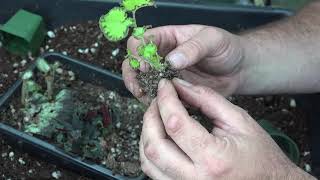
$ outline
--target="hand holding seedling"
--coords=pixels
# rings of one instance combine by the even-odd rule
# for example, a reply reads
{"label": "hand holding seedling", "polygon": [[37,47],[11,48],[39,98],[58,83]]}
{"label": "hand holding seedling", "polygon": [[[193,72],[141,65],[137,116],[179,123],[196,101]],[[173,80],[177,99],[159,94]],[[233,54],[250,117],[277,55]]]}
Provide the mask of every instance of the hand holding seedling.
{"label": "hand holding seedling", "polygon": [[[313,179],[290,161],[265,131],[243,110],[232,104],[218,94],[229,95],[233,93],[242,94],[258,94],[310,92],[319,92],[319,50],[319,27],[314,25],[315,20],[320,20],[319,16],[311,16],[312,12],[320,9],[320,3],[318,1],[291,20],[273,24],[253,31],[235,35],[218,28],[198,25],[178,26],[167,26],[146,30],[143,37],[152,37],[152,43],[157,46],[157,52],[160,57],[164,57],[173,69],[181,70],[181,75],[184,81],[173,80],[173,84],[169,81],[163,80],[159,85],[158,95],[149,108],[144,118],[144,124],[140,147],[140,155],[144,172],[155,179]],[[137,69],[143,72],[157,69],[148,61],[140,61],[138,57],[139,65],[133,68],[130,57],[142,56],[139,50],[142,40],[132,36],[128,42],[129,55],[127,60],[123,63],[123,75],[126,86],[135,96],[145,103],[150,101],[139,85],[136,76],[140,74]],[[188,114],[180,99],[192,106],[198,107],[206,115],[210,118],[215,126],[212,132],[208,132]],[[189,84],[185,81],[207,86],[206,88]],[[307,25],[302,27],[296,26],[299,24]],[[167,64],[160,60],[162,65]],[[150,49],[156,49],[152,45]]]}
{"label": "hand holding seedling", "polygon": [[[154,43],[158,46],[160,55],[166,57],[165,59],[171,64],[171,67],[177,70],[181,70],[180,73],[183,79],[190,82],[207,86],[212,88],[225,95],[229,95],[235,92],[241,83],[240,75],[242,71],[243,49],[241,45],[242,40],[240,37],[227,32],[221,29],[207,26],[197,25],[186,25],[182,26],[167,26],[150,29],[144,34],[147,36],[154,36]],[[127,87],[135,96],[144,102],[149,101],[147,96],[142,91],[136,78],[137,72],[130,67],[130,60],[128,59],[124,61],[122,68],[124,80]],[[140,45],[139,41],[131,37],[128,41],[128,49],[131,50],[133,54],[138,54],[135,50]],[[146,63],[142,63],[140,69],[141,71],[145,71],[149,69],[149,65]]]}
{"label": "hand holding seedling", "polygon": [[[167,80],[162,80],[159,85],[158,94],[157,98],[153,101],[145,114],[141,139],[140,144],[140,155],[143,171],[153,179],[170,180],[180,179],[187,180],[199,179],[230,180],[265,180],[293,180],[312,179],[312,177],[291,162],[266,132],[242,109],[232,104],[216,92],[209,88],[200,86],[196,86],[178,79],[174,79],[173,84]],[[202,112],[211,119],[215,127],[210,133],[195,120],[189,116],[187,111],[179,98],[192,106],[199,108]]]}

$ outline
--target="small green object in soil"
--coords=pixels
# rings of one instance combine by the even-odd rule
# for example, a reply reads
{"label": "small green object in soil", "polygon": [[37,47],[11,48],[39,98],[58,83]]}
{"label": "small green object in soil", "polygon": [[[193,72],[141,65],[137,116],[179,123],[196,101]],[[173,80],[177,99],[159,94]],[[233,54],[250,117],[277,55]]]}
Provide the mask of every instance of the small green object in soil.
{"label": "small green object in soil", "polygon": [[26,56],[29,52],[35,54],[39,49],[45,37],[45,24],[42,17],[36,14],[23,10],[19,10],[16,14],[9,19],[4,25],[0,26],[0,39],[5,49],[14,54],[22,56]]}

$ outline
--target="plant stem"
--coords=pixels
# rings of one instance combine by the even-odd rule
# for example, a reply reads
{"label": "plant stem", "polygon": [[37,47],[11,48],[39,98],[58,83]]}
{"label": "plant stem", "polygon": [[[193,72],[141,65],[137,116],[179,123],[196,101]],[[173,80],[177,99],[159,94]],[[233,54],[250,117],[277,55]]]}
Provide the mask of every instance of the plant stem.
{"label": "plant stem", "polygon": [[137,26],[136,15],[136,11],[133,11],[132,14],[135,24],[134,25],[135,29]]}
{"label": "plant stem", "polygon": [[26,98],[28,98],[27,95],[28,97],[27,86],[26,88],[27,85],[26,80],[23,80],[22,85],[21,97],[21,101],[22,105],[24,105],[25,107],[26,103]]}
{"label": "plant stem", "polygon": [[146,45],[146,43],[144,38],[145,37],[141,38],[141,41],[144,46]]}
{"label": "plant stem", "polygon": [[50,76],[52,75],[47,75],[45,78],[47,86],[47,95],[49,100],[52,100],[53,98],[53,85],[54,77]]}

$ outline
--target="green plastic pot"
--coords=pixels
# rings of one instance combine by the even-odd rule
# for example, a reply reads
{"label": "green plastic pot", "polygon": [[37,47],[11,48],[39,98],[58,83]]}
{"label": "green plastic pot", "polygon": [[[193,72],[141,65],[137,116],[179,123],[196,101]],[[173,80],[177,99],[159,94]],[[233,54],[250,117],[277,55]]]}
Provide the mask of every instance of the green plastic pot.
{"label": "green plastic pot", "polygon": [[28,52],[35,54],[38,50],[42,43],[44,39],[46,30],[45,29],[45,24],[42,17],[24,10],[19,10],[16,14],[9,19],[5,24],[0,26],[0,39],[4,48],[13,54],[24,56],[28,54]]}
{"label": "green plastic pot", "polygon": [[294,163],[298,164],[300,160],[300,152],[298,147],[296,143],[288,136],[273,126],[269,121],[265,120],[260,120],[258,122],[263,129],[268,132],[268,133],[272,138],[284,152]]}

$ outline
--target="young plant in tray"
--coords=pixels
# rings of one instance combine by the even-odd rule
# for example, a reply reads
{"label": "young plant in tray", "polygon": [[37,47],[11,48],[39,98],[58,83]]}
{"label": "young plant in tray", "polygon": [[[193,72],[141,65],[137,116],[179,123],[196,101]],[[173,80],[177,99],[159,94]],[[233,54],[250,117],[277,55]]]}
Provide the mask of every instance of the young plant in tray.
{"label": "young plant in tray", "polygon": [[36,63],[36,68],[41,73],[37,75],[43,76],[46,83],[46,91],[42,91],[41,86],[31,79],[36,75],[30,70],[26,71],[22,76],[21,102],[23,106],[22,112],[23,112],[25,120],[23,128],[25,132],[38,135],[53,140],[60,146],[64,148],[67,152],[79,154],[84,158],[89,158],[95,160],[105,158],[105,151],[103,145],[104,140],[103,139],[110,130],[111,118],[109,111],[106,105],[102,104],[99,111],[88,111],[91,107],[77,102],[74,90],[66,89],[54,90],[55,79],[57,79],[56,70],[60,65],[57,61],[53,64],[49,64],[45,59],[39,58]]}
{"label": "young plant in tray", "polygon": [[54,91],[53,87],[54,79],[55,74],[56,70],[60,65],[58,62],[53,63],[55,64],[49,65],[43,58],[39,58],[36,63],[36,65],[39,71],[41,71],[44,75],[47,86],[47,95],[49,100],[52,100]]}
{"label": "young plant in tray", "polygon": [[[150,65],[151,69],[149,73],[144,73],[140,72],[138,79],[140,79],[140,84],[145,91],[152,97],[155,97],[156,86],[151,84],[149,83],[155,83],[157,85],[161,78],[172,78],[177,75],[168,69],[168,64],[164,60],[158,53],[158,48],[156,44],[152,41],[152,36],[148,36],[146,37],[145,33],[150,26],[138,26],[136,16],[136,12],[140,9],[144,7],[150,6],[154,6],[154,0],[123,0],[119,7],[115,7],[110,10],[104,15],[100,18],[99,22],[100,28],[106,38],[110,41],[114,42],[119,41],[125,39],[128,35],[131,30],[132,32],[132,36],[140,41],[140,45],[137,47],[136,51],[138,55],[134,55],[130,50],[127,50],[126,58],[127,58],[132,69],[138,70],[143,62],[144,62]],[[142,77],[155,78],[157,79],[146,80]],[[147,87],[153,87],[150,89]]]}

